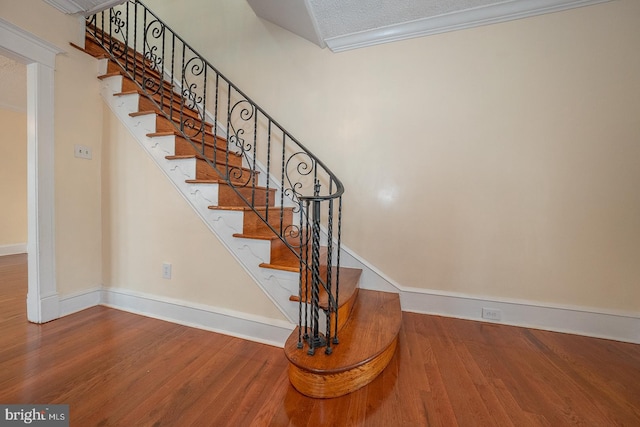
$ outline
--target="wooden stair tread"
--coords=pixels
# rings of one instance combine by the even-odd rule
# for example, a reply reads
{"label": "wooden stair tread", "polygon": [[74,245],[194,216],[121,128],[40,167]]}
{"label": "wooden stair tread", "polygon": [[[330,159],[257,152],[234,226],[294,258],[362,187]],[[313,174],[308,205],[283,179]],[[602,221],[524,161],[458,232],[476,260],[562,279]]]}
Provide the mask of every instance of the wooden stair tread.
{"label": "wooden stair tread", "polygon": [[276,264],[266,263],[261,263],[260,262],[259,267],[264,268],[275,270],[283,271],[292,272],[296,273],[299,272],[299,268],[297,267],[280,265]]}
{"label": "wooden stair tread", "polygon": [[[148,137],[176,136],[183,137],[181,133],[177,131],[161,131],[147,134]],[[198,144],[202,144],[202,140],[198,138],[189,138]],[[216,138],[222,141],[226,142],[226,138],[216,134]],[[204,141],[205,145],[212,147],[216,146],[212,142]],[[233,151],[229,151],[229,155],[241,156],[241,154]]]}
{"label": "wooden stair tread", "polygon": [[[248,206],[233,206],[229,207],[221,206],[211,206],[208,208],[216,210],[215,209],[223,210],[225,209],[236,210],[253,211],[254,209],[258,211],[266,211],[266,207],[256,207],[252,208]],[[269,209],[271,211],[278,211],[282,208],[278,206],[270,206]],[[286,207],[283,209],[288,210],[293,210],[293,208],[291,207]]]}
{"label": "wooden stair tread", "polygon": [[[341,331],[347,322],[357,300],[356,299],[359,293],[359,283],[362,270],[353,268],[344,267],[340,267],[340,288],[338,304],[338,330]],[[329,306],[328,301],[328,295],[324,288],[320,286],[319,291],[319,299],[318,304],[321,309],[327,310]],[[331,287],[332,294],[336,296],[336,283],[335,281],[337,268],[332,268],[334,280]],[[303,289],[308,289],[308,285],[311,284],[311,273],[309,272],[307,279],[303,285]],[[335,313],[331,313],[331,330],[335,331]],[[299,295],[293,295],[288,299],[293,302],[301,301]],[[326,277],[326,267],[321,267],[320,273],[321,277]],[[310,303],[310,290],[304,297],[305,302]]]}
{"label": "wooden stair tread", "polygon": [[[204,160],[214,161],[212,158],[206,158],[199,153],[197,154],[171,155],[165,156],[165,159],[170,160],[193,159]],[[230,170],[235,169],[233,170],[241,169],[250,173],[254,173],[257,176],[261,171],[253,171],[249,168],[229,165]],[[216,159],[216,164],[226,166],[226,162],[222,159]]]}
{"label": "wooden stair tread", "polygon": [[251,210],[251,208],[246,206],[208,206],[208,209],[213,210],[222,210],[241,211],[246,211]]}
{"label": "wooden stair tread", "polygon": [[[299,257],[286,245],[279,239],[273,241],[271,249],[271,259],[269,264],[264,263],[260,264],[260,267],[286,271],[292,271],[291,269],[299,270]],[[326,262],[327,252],[328,248],[325,246],[320,246],[320,256],[321,264]],[[298,247],[300,244],[299,237],[292,237],[287,238],[293,248]],[[310,261],[312,254],[310,250],[308,254],[310,265]]]}
{"label": "wooden stair tread", "polygon": [[[122,92],[115,93],[112,95],[117,96],[138,95],[149,98],[142,89],[135,87],[137,88],[120,91]],[[175,92],[172,93],[176,96],[173,98],[174,104],[178,104],[182,105],[180,102],[180,95]],[[168,94],[167,96],[163,97],[162,98],[166,106],[170,104],[172,100],[168,98]],[[198,114],[199,112],[193,109],[189,108],[185,106],[184,111],[193,113]],[[150,95],[154,100],[159,101],[155,96],[161,97],[157,94],[152,94],[154,95]],[[178,107],[175,108],[179,111]]]}
{"label": "wooden stair tread", "polygon": [[[228,184],[225,180],[221,179],[191,179],[189,180],[185,180],[186,183],[195,184]],[[209,209],[212,209],[211,205],[210,207],[209,205]]]}
{"label": "wooden stair tread", "polygon": [[322,398],[336,397],[352,392],[374,380],[388,364],[395,352],[402,319],[402,313],[398,294],[360,289],[355,305],[347,322],[342,329],[338,336],[341,344],[332,345],[333,352],[329,355],[325,354],[324,348],[317,348],[313,357],[307,353],[308,347],[306,341],[301,349],[297,347],[299,326],[294,330],[285,344],[284,350],[289,362],[289,378],[295,389],[308,396]]}
{"label": "wooden stair tread", "polygon": [[[339,296],[339,306],[341,306],[349,301],[354,296],[357,291],[360,278],[362,271],[361,269],[345,267],[340,267]],[[328,309],[328,296],[325,290],[321,288],[319,294],[319,306],[324,309]],[[335,281],[337,268],[333,267],[333,271],[332,275],[333,279],[332,288],[332,294],[336,295],[336,285]],[[321,277],[326,277],[326,266],[321,266],[320,271]],[[300,298],[298,295],[292,295],[289,300],[298,302]],[[305,283],[311,283],[310,279]],[[307,297],[307,303],[311,300]]]}
{"label": "wooden stair tread", "polygon": [[[173,124],[169,127],[175,128],[176,126],[180,126],[181,122],[179,117],[173,116],[171,119],[165,116],[164,112],[156,109],[146,110],[128,113],[130,117],[135,117],[151,115],[155,115],[156,119],[166,120],[168,122]],[[204,129],[197,129],[197,134],[200,135],[204,134],[211,137],[215,138],[216,136],[210,131],[205,128],[213,126],[210,123],[204,122]],[[158,130],[158,121],[156,124],[156,130],[162,132],[170,132],[173,130],[168,130],[162,129]],[[187,136],[187,139],[198,141],[198,139],[194,136]],[[176,130],[178,137],[186,137]]]}
{"label": "wooden stair tread", "polygon": [[[153,109],[129,113],[130,116],[133,117],[154,114],[159,115],[163,117],[165,112],[161,110],[154,108]],[[178,116],[174,116],[169,120],[171,120],[177,123],[180,123],[180,117]],[[207,126],[212,127],[213,125],[212,124],[205,121],[204,123],[206,127]],[[212,136],[214,134],[209,131],[205,130],[204,132]]]}
{"label": "wooden stair tread", "polygon": [[[174,155],[164,156],[168,159],[182,159],[195,158],[201,160],[205,160],[205,158],[205,157],[198,153],[196,154],[192,154]],[[226,163],[223,161],[217,161],[217,163],[224,164]],[[230,166],[230,168],[238,169],[237,168],[239,167],[234,166]],[[249,168],[243,167],[241,168],[245,170],[250,170]],[[260,171],[255,171],[256,175],[260,173]],[[212,160],[214,159],[208,158],[206,160]]]}
{"label": "wooden stair tread", "polygon": [[[185,181],[186,183],[195,184],[211,184],[230,185],[227,181],[223,179],[190,179]],[[229,206],[230,207],[212,206],[208,206],[208,208],[214,210],[221,209],[238,210],[239,207]],[[268,189],[265,187],[259,186],[255,186],[255,189],[263,191]],[[237,188],[251,189],[254,187],[249,186],[245,187],[235,186]],[[269,189],[269,191],[275,191],[275,189]]]}
{"label": "wooden stair tread", "polygon": [[[141,88],[135,87],[137,88],[122,91],[113,95],[115,96],[140,95],[139,108],[143,109],[146,108],[156,109],[158,107],[151,102],[157,102],[159,106],[162,105],[164,113],[170,113],[172,108],[175,114],[182,114],[184,117],[193,119],[199,121],[201,120],[200,113],[198,110],[191,108],[183,103],[181,95],[173,91],[168,90],[164,92],[171,92],[173,96],[168,95],[153,94],[147,95]],[[126,75],[125,77],[129,79]]]}
{"label": "wooden stair tread", "polygon": [[[142,71],[144,71],[144,76],[154,75],[158,80],[158,81],[162,81],[163,87],[168,90],[171,91],[173,87],[171,83],[164,80],[160,80],[159,74],[154,70],[147,68],[141,69],[140,74],[136,73],[136,82],[141,83],[137,80],[137,76],[141,78],[143,77]],[[98,76],[99,79],[103,79],[109,77],[117,76],[121,76],[130,80],[133,80],[126,70],[122,69],[117,63],[112,63],[119,68],[115,70],[111,70],[100,76]],[[104,59],[109,59],[111,62],[111,58],[108,56]],[[101,57],[97,59],[102,59]]]}
{"label": "wooden stair tread", "polygon": [[73,47],[97,59],[108,59],[109,55],[105,52],[101,54],[95,54],[88,50],[72,42],[68,43]]}
{"label": "wooden stair tread", "polygon": [[234,232],[233,237],[240,238],[252,239],[261,240],[276,240],[280,238],[274,234],[272,231],[271,235],[266,234],[254,233],[235,233]]}
{"label": "wooden stair tread", "polygon": [[297,349],[298,335],[297,328],[289,337],[284,347],[286,356],[291,363],[306,370],[317,373],[334,373],[352,369],[381,353],[396,339],[399,332],[402,319],[399,294],[360,289],[357,301],[349,320],[339,336],[340,341],[346,343],[336,345],[332,354],[327,356],[323,351],[316,351],[315,355],[311,356],[307,354],[307,343],[304,349]]}
{"label": "wooden stair tread", "polygon": [[122,76],[122,73],[118,72],[109,72],[111,73],[106,73],[99,76],[98,77],[99,80],[103,80],[110,77],[118,76]]}

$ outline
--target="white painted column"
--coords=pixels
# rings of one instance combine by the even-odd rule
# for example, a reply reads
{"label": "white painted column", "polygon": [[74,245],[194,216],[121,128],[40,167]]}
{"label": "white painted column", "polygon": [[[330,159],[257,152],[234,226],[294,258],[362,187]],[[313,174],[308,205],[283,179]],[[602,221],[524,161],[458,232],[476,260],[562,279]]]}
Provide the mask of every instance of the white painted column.
{"label": "white painted column", "polygon": [[30,284],[39,284],[35,286],[29,286],[27,298],[27,317],[30,322],[43,323],[59,317],[59,302],[55,279],[54,202],[54,123],[54,69],[38,62],[27,65],[27,84],[28,140],[27,157],[28,161],[27,172],[28,223],[28,274]]}

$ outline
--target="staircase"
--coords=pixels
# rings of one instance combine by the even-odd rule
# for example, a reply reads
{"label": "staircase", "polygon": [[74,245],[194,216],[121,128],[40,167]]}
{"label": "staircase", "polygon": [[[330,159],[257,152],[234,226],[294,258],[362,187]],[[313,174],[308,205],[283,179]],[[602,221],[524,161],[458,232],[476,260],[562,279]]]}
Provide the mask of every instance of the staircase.
{"label": "staircase", "polygon": [[337,397],[351,392],[371,382],[389,363],[395,352],[401,320],[398,294],[360,289],[361,269],[340,266],[341,249],[342,185],[326,167],[212,66],[196,53],[139,1],[130,1],[88,18],[85,45],[75,47],[100,60],[101,92],[106,102],[210,228],[230,250],[287,318],[298,325],[285,343],[284,350],[289,362],[289,377],[293,386],[304,395],[322,398]]}

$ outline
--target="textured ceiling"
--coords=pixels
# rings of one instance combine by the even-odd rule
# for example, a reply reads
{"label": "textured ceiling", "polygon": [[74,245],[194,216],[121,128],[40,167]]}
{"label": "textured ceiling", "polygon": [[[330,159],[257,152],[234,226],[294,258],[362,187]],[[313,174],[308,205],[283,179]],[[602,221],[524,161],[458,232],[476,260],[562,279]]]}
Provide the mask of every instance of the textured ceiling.
{"label": "textured ceiling", "polygon": [[439,0],[309,0],[315,16],[321,27],[323,38],[329,38],[366,30],[394,25],[401,22],[407,22],[422,18],[435,16],[472,9],[501,2],[494,0],[449,0],[445,1]]}
{"label": "textured ceiling", "polygon": [[65,13],[72,14],[78,14],[89,15],[112,6],[119,3],[122,3],[126,0],[44,0],[44,1]]}
{"label": "textured ceiling", "polygon": [[26,111],[27,90],[26,77],[26,66],[13,60],[0,55],[0,108],[9,109],[19,111]]}

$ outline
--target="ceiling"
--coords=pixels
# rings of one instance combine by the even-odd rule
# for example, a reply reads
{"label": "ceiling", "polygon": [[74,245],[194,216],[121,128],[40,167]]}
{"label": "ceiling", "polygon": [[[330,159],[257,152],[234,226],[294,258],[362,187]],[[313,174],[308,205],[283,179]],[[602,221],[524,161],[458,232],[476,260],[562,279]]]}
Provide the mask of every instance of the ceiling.
{"label": "ceiling", "polygon": [[81,14],[87,16],[108,8],[116,4],[123,3],[125,0],[43,0],[47,3],[55,7],[61,11],[68,14]]}
{"label": "ceiling", "polygon": [[328,46],[332,51],[336,52],[406,39],[500,22],[605,2],[611,0],[247,0],[257,16],[274,23],[322,47]]}
{"label": "ceiling", "polygon": [[[613,0],[246,0],[257,16],[282,27],[322,47],[329,47],[332,51],[337,52],[434,34],[490,24],[600,3]],[[43,0],[66,13],[89,15],[125,0]]]}

